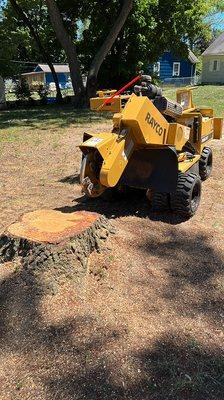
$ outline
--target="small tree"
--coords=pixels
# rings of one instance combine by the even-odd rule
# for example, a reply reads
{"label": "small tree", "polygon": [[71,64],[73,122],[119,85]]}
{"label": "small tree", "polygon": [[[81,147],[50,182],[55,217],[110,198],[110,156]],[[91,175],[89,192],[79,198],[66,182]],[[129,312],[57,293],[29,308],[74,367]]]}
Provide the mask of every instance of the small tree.
{"label": "small tree", "polygon": [[27,81],[23,76],[17,84],[16,83],[15,94],[18,100],[30,100],[31,96],[31,93],[28,82]]}
{"label": "small tree", "polygon": [[40,84],[37,90],[39,96],[42,104],[46,104],[47,103],[47,99],[48,91],[45,85],[41,84]]}

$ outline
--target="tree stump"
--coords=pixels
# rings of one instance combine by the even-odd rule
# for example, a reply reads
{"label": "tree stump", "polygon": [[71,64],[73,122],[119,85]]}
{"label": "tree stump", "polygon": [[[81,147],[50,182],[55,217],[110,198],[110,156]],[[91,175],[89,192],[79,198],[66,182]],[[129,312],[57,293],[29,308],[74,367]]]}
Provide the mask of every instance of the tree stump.
{"label": "tree stump", "polygon": [[21,217],[19,221],[12,224],[6,230],[0,237],[0,263],[17,260],[21,266],[23,279],[27,282],[37,284],[45,289],[50,288],[63,278],[68,278],[80,282],[80,279],[86,274],[88,257],[93,250],[99,250],[103,239],[104,241],[110,232],[114,232],[113,228],[105,217],[94,212],[78,211],[71,213],[65,213],[55,210],[38,210],[26,214]]}

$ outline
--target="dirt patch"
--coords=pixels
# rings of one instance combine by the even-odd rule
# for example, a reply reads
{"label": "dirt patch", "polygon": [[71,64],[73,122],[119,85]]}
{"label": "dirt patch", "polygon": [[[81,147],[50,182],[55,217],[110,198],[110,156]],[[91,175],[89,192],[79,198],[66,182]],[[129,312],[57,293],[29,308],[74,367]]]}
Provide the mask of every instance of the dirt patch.
{"label": "dirt patch", "polygon": [[[223,289],[224,177],[223,155],[224,141],[214,143],[214,170],[211,178],[203,184],[202,203],[195,217],[183,223],[171,214],[151,214],[146,199],[137,194],[127,200],[108,202],[100,200],[81,202],[78,181],[80,154],[77,147],[83,133],[83,127],[70,126],[65,129],[36,130],[24,135],[20,132],[20,140],[1,144],[1,168],[0,172],[1,198],[1,231],[25,212],[41,208],[57,208],[69,213],[81,208],[102,213],[112,220],[117,232],[103,247],[99,255],[96,251],[90,258],[88,267],[90,271],[86,284],[77,291],[68,280],[64,280],[56,294],[41,295],[34,281],[31,286],[23,281],[21,268],[6,262],[0,269],[0,388],[0,399],[71,400],[116,399],[129,400],[168,399],[217,400],[223,397]],[[85,125],[85,131],[98,131],[110,129],[107,123]]]}

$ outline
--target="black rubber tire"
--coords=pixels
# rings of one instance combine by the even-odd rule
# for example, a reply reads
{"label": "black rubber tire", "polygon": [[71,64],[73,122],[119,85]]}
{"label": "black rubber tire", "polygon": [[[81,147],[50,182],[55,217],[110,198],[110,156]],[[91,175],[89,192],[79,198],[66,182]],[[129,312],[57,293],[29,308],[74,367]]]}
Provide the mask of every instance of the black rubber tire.
{"label": "black rubber tire", "polygon": [[169,211],[170,209],[170,202],[169,197],[170,197],[169,193],[164,193],[156,192],[153,194],[152,201],[152,210],[157,212],[158,211]]}
{"label": "black rubber tire", "polygon": [[193,173],[179,173],[177,187],[176,191],[170,194],[170,203],[172,211],[186,218],[189,218],[193,216],[197,210],[200,202],[201,194],[201,179],[197,174]]}
{"label": "black rubber tire", "polygon": [[209,147],[205,147],[202,152],[201,155],[199,162],[199,174],[201,178],[202,181],[205,181],[211,175],[212,169],[212,159],[213,159],[212,155],[212,151]]}

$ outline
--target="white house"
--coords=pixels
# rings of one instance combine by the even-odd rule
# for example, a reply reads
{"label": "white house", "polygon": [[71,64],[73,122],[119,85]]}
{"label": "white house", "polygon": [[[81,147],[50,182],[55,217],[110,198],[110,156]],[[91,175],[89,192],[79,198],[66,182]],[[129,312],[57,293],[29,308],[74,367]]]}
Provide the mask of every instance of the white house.
{"label": "white house", "polygon": [[224,84],[224,32],[213,41],[213,42],[202,54],[202,83],[215,83]]}

